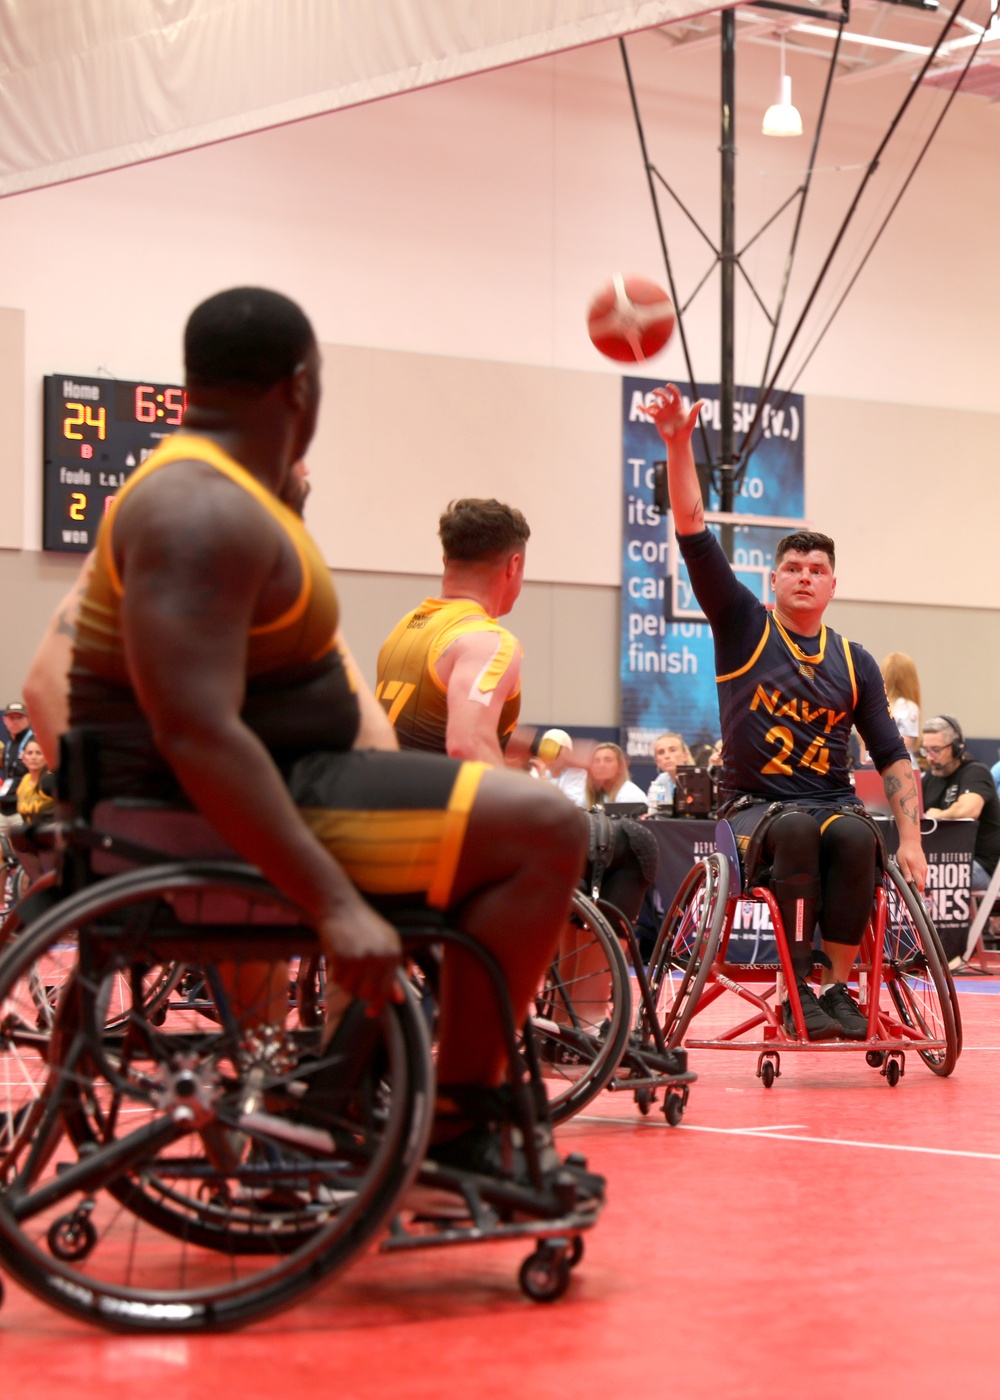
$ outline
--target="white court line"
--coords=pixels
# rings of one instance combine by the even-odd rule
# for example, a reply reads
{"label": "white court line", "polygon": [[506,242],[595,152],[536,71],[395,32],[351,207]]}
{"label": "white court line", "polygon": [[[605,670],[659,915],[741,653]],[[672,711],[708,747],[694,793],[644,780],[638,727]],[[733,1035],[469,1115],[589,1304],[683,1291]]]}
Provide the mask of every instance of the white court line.
{"label": "white court line", "polygon": [[795,1124],[779,1124],[777,1125],[767,1125],[758,1128],[750,1127],[724,1130],[733,1134],[775,1133],[793,1129],[804,1129],[807,1125]]}
{"label": "white court line", "polygon": [[[844,1147],[893,1151],[962,1158],[1000,1161],[1000,1153],[871,1142],[858,1140],[834,1139],[778,1131],[774,1128],[740,1128],[730,1129],[697,1125],[682,1124],[672,1131],[687,1131],[739,1136],[769,1138],[784,1142],[797,1142]],[[670,1125],[665,1122],[578,1115],[576,1120],[597,1123],[614,1123],[635,1126],[669,1129]]]}

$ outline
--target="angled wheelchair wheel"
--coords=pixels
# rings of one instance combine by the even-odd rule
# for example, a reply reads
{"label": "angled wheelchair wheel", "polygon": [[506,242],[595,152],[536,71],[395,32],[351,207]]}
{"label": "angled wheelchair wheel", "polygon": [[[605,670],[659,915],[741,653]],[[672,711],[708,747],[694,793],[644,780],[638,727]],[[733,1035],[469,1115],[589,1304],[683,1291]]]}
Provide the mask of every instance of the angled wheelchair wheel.
{"label": "angled wheelchair wheel", "polygon": [[623,1055],[631,1026],[631,992],[627,965],[619,940],[609,922],[593,902],[578,892],[574,896],[570,921],[528,1015],[533,1030],[553,1123],[560,1123],[581,1110],[609,1082]]}
{"label": "angled wheelchair wheel", "polygon": [[[688,1027],[696,1012],[718,950],[725,922],[730,880],[729,864],[725,858],[714,852],[694,866],[683,882],[665,918],[649,966],[650,985],[656,1003],[663,1036],[668,1048],[680,1047]],[[639,1029],[645,1035],[652,1034],[643,1011]]]}
{"label": "angled wheelchair wheel", "polygon": [[[288,994],[288,967],[316,952],[314,937],[291,906],[243,866],[164,866],[116,877],[65,901],[13,940],[0,959],[0,1255],[9,1271],[37,1295],[75,1316],[120,1330],[179,1331],[228,1328],[280,1308],[354,1257],[382,1227],[423,1158],[433,1110],[433,1080],[425,1023],[402,981],[403,1001],[372,1021],[357,1004],[348,1007],[325,1049],[322,1027],[302,1025]],[[46,1022],[39,1030],[38,988],[42,988]]]}
{"label": "angled wheelchair wheel", "polygon": [[[886,916],[883,980],[892,1008],[901,1023],[913,1035],[913,1047],[932,1071],[943,1078],[952,1073],[961,1050],[961,1018],[953,983],[936,930],[919,897],[903,879],[896,862],[891,860],[885,878]],[[942,1042],[939,1048],[921,1048],[921,1040]]]}

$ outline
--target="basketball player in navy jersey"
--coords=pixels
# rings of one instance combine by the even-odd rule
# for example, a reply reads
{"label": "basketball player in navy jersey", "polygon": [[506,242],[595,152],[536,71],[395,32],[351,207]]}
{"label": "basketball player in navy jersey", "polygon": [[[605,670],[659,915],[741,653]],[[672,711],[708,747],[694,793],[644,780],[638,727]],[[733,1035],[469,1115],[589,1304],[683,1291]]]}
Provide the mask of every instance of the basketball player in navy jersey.
{"label": "basketball player in navy jersey", "polygon": [[[771,581],[775,602],[771,612],[737,579],[718,541],[707,528],[690,440],[703,403],[686,410],[678,390],[672,384],[653,392],[646,410],[666,445],[670,501],[680,548],[697,598],[713,630],[723,746],[725,812],[744,852],[753,831],[777,801],[784,805],[763,834],[762,858],[771,866],[770,882],[787,930],[808,1039],[866,1038],[867,1022],[846,987],[868,919],[875,877],[876,843],[868,824],[851,810],[857,805],[850,779],[849,734],[856,725],[881,776],[899,833],[898,860],[903,876],[922,890],[926,874],[913,769],[889,709],[880,670],[868,651],[824,626],[823,616],[836,588],[834,542],[826,535],[802,530],[779,541]],[[825,964],[818,998],[806,982],[814,963],[812,934],[818,918]],[[796,1033],[787,999],[783,1007],[786,1030]]]}

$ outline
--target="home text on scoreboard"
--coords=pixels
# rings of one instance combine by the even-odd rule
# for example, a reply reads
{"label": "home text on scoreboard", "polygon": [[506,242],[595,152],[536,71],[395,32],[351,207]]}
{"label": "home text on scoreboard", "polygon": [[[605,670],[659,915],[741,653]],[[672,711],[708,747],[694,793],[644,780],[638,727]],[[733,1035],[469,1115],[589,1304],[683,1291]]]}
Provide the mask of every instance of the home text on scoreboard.
{"label": "home text on scoreboard", "polygon": [[43,471],[43,549],[83,553],[93,548],[99,524],[116,492],[160,442],[180,427],[186,406],[186,394],[181,386],[70,375],[51,375],[44,378]]}

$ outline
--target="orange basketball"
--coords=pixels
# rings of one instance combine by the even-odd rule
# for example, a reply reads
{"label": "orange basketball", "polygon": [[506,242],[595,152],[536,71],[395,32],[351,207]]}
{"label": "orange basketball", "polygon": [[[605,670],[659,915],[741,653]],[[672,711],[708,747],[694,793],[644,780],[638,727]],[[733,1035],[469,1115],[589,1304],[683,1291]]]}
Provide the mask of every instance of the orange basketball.
{"label": "orange basketball", "polygon": [[641,362],[656,354],[667,344],[674,330],[676,315],[670,296],[658,285],[644,277],[616,275],[593,299],[588,310],[588,333],[596,349],[605,356],[617,361]]}

